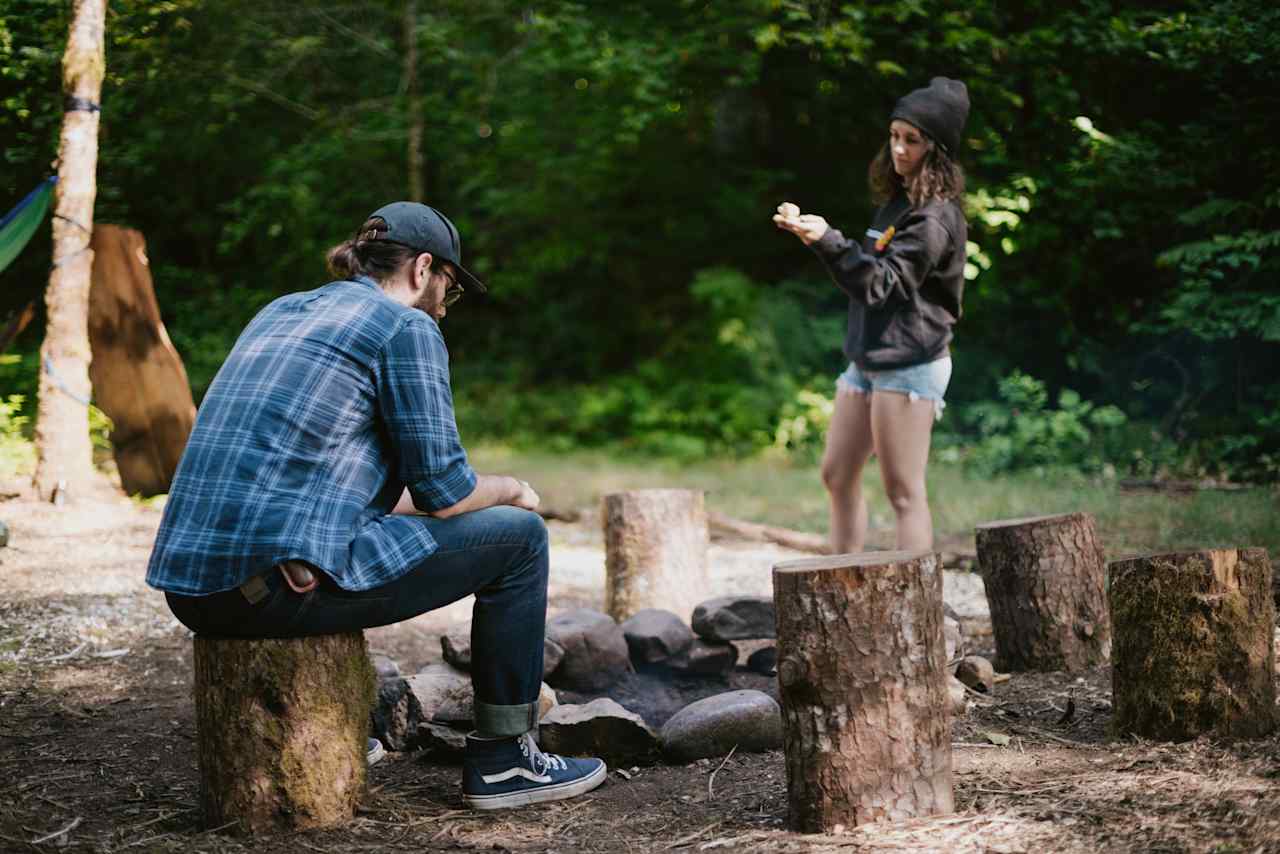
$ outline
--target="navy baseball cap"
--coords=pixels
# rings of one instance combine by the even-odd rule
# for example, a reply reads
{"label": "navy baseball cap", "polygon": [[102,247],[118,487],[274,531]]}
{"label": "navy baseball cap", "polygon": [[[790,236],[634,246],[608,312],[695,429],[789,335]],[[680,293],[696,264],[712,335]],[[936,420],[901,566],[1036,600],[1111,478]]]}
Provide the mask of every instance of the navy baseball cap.
{"label": "navy baseball cap", "polygon": [[429,253],[435,258],[443,259],[454,266],[465,287],[483,293],[487,292],[487,287],[461,265],[461,244],[458,231],[451,221],[435,208],[421,203],[402,201],[386,205],[371,213],[368,218],[378,217],[384,220],[387,227],[385,233],[379,230],[378,238],[398,242],[418,251]]}

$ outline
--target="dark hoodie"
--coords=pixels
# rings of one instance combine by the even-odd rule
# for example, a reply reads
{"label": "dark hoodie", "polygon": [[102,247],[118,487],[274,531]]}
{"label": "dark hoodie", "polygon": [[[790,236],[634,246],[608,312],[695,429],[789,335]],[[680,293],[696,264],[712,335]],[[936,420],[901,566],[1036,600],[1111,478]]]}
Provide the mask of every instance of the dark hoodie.
{"label": "dark hoodie", "polygon": [[812,248],[828,269],[835,283],[849,295],[848,328],[844,346],[845,355],[861,369],[878,370],[901,368],[926,363],[945,356],[953,336],[951,329],[960,316],[966,257],[967,223],[956,201],[934,201],[914,209],[902,192],[877,210],[861,246],[832,227]]}

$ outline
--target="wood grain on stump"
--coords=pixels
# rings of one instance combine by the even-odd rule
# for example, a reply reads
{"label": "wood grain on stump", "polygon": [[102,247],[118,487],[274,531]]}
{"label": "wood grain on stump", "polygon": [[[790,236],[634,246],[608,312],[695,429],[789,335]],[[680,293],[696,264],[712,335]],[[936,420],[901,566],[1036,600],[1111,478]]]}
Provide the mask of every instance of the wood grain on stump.
{"label": "wood grain on stump", "polygon": [[194,641],[194,685],[197,721],[197,747],[204,821],[211,828],[232,824],[239,832],[255,834],[341,825],[351,820],[366,779],[366,740],[374,694],[374,675],[362,632],[291,639],[223,639],[197,636]]}
{"label": "wood grain on stump", "polygon": [[782,704],[791,829],[802,832],[820,832],[882,819],[897,820],[952,812],[953,796],[950,708],[943,631],[942,570],[936,554],[925,552],[882,552],[796,560],[778,564],[772,570],[778,634],[778,674]]}
{"label": "wood grain on stump", "polygon": [[1107,662],[1110,654],[1111,632],[1105,592],[1105,558],[1098,542],[1094,518],[1087,513],[1074,513],[986,523],[975,528],[978,559],[989,605],[996,648],[995,668],[1005,671],[1076,671]]}
{"label": "wood grain on stump", "polygon": [[1174,741],[1190,740],[1204,734],[1252,738],[1270,733],[1275,725],[1274,663],[1272,655],[1275,608],[1271,593],[1271,566],[1265,549],[1221,549],[1153,555],[1110,563],[1110,600],[1115,638],[1112,666],[1114,709],[1112,725],[1118,734]]}
{"label": "wood grain on stump", "polygon": [[695,607],[710,594],[707,578],[708,521],[703,492],[693,490],[666,489],[645,489],[612,494],[604,496],[602,513],[606,552],[605,611],[619,623],[647,608],[667,610],[687,620]]}

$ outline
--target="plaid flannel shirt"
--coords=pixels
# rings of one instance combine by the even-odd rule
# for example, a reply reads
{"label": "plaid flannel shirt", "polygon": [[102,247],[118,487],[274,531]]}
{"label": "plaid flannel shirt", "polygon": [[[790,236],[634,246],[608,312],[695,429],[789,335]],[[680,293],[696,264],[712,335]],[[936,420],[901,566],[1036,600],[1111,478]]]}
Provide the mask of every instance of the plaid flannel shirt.
{"label": "plaid flannel shirt", "polygon": [[421,519],[390,513],[406,485],[418,510],[430,511],[448,507],[470,494],[477,484],[455,427],[446,345],[434,318],[389,299],[371,278],[362,277],[279,298],[261,311],[243,332],[204,397],[172,485],[145,578],[152,587],[187,595],[203,595],[233,588],[282,561],[298,558],[326,572],[342,588],[355,591],[378,587],[396,579],[438,548]]}

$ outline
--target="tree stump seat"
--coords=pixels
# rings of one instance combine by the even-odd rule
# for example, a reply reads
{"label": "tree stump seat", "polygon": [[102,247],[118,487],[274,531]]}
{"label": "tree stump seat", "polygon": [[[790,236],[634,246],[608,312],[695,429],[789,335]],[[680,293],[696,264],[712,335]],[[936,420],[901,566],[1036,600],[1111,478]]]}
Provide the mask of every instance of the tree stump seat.
{"label": "tree stump seat", "polygon": [[1108,662],[1112,640],[1105,591],[1105,562],[1093,517],[1083,512],[988,522],[975,527],[978,560],[988,600],[996,649],[996,668],[1002,671],[1076,671]]}
{"label": "tree stump seat", "polygon": [[709,526],[703,491],[678,489],[641,489],[606,495],[602,500],[602,517],[605,539],[606,561],[605,612],[617,622],[622,622],[645,609],[667,610],[688,621],[693,608],[709,595],[708,566]]}
{"label": "tree stump seat", "polygon": [[205,826],[253,834],[339,826],[351,820],[366,779],[366,742],[376,683],[362,631],[291,639],[237,639],[197,636],[194,640],[194,685],[201,804]]}
{"label": "tree stump seat", "polygon": [[788,561],[774,565],[773,578],[778,643],[777,650],[791,829],[801,832],[821,832],[883,820],[898,820],[953,811],[953,782],[949,696],[943,632],[942,569],[937,555],[929,552],[875,552]]}
{"label": "tree stump seat", "polygon": [[1112,665],[1114,711],[1112,728],[1119,734],[1173,741],[1191,740],[1203,734],[1247,738],[1265,736],[1276,724],[1273,649],[1274,604],[1271,588],[1272,568],[1265,548],[1203,550],[1142,556],[1110,563],[1110,601],[1115,642]]}

